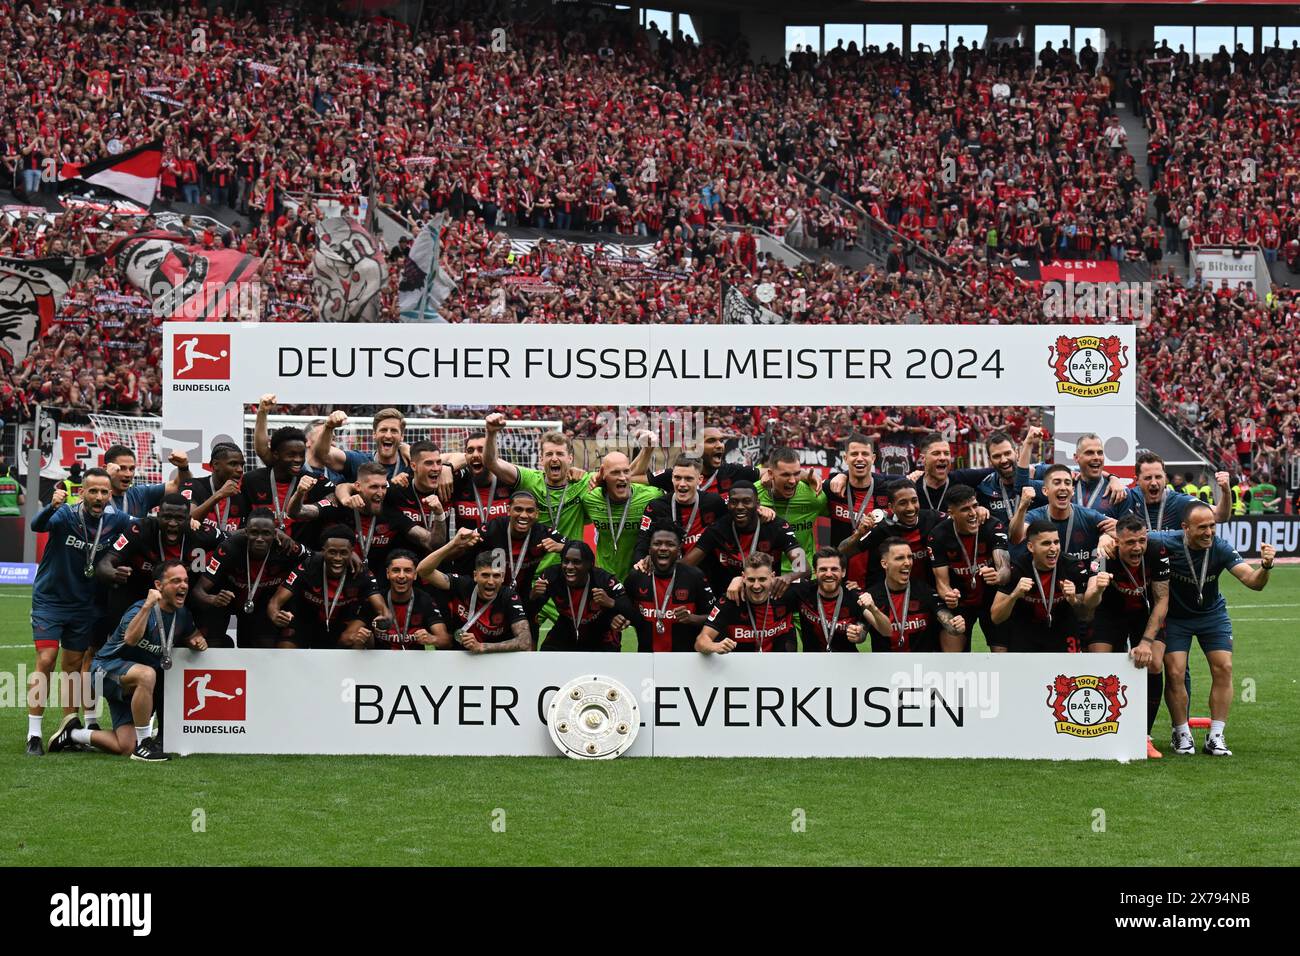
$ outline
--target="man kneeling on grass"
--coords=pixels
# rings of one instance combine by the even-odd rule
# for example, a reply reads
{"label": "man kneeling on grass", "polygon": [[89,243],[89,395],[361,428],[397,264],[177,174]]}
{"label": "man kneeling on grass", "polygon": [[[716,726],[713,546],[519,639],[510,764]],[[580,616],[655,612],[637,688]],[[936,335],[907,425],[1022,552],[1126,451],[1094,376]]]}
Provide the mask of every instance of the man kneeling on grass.
{"label": "man kneeling on grass", "polygon": [[108,702],[113,731],[84,729],[77,715],[70,715],[48,743],[50,753],[91,746],[112,754],[128,755],[134,760],[154,762],[168,759],[159,741],[150,734],[150,722],[163,659],[173,646],[186,646],[200,652],[208,646],[185,605],[189,587],[188,571],[183,563],[173,560],[160,563],[154,570],[155,585],[144,600],[137,602],[126,611],[112,637],[94,658],[91,669],[92,680],[102,683],[104,699]]}

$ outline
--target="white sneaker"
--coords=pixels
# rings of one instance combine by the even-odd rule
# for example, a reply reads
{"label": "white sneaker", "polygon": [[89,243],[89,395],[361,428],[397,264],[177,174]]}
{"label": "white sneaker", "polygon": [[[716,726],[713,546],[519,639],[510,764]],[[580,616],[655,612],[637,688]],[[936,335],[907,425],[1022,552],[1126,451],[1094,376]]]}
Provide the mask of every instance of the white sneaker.
{"label": "white sneaker", "polygon": [[1193,735],[1189,732],[1181,733],[1174,731],[1171,738],[1171,745],[1173,753],[1180,755],[1193,755],[1196,749]]}
{"label": "white sneaker", "polygon": [[1224,738],[1221,734],[1216,736],[1207,736],[1203,748],[1203,754],[1215,756],[1232,756],[1232,751],[1227,748]]}

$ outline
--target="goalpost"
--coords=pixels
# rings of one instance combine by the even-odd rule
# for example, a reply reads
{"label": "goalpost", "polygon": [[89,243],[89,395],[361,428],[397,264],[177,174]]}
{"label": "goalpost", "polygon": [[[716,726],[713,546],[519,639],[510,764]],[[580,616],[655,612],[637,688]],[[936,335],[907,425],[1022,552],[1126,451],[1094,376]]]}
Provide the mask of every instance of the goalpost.
{"label": "goalpost", "polygon": [[[119,444],[132,449],[137,459],[136,480],[142,484],[162,482],[173,470],[162,453],[163,419],[111,414],[90,414],[97,447],[102,451]],[[485,426],[482,418],[443,418],[407,417],[405,439],[409,443],[432,439],[443,452],[464,452],[467,437]],[[541,436],[550,431],[563,431],[560,421],[512,421],[499,437],[498,447],[501,456],[517,466],[538,467]],[[374,452],[373,433],[369,416],[358,416],[334,432],[333,443],[342,449]],[[254,439],[256,414],[245,413],[241,445],[248,470],[259,466]],[[268,431],[291,425],[305,430],[322,416],[278,414],[267,417]],[[202,463],[191,454],[191,462],[196,466]]]}

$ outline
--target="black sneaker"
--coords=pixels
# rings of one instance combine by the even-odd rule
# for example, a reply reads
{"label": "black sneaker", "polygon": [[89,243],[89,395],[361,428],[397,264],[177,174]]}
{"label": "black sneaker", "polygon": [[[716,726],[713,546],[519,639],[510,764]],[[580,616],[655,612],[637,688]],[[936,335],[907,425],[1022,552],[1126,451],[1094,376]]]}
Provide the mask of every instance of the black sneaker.
{"label": "black sneaker", "polygon": [[1227,748],[1223,735],[1207,736],[1203,746],[1203,753],[1210,756],[1232,757],[1232,751]]}
{"label": "black sneaker", "polygon": [[42,756],[46,754],[40,737],[33,735],[28,738],[25,752],[27,756]]}
{"label": "black sneaker", "polygon": [[162,762],[168,759],[161,746],[155,738],[151,737],[141,742],[132,754],[130,759],[148,762]]}
{"label": "black sneaker", "polygon": [[80,752],[81,747],[73,742],[71,735],[73,730],[82,729],[81,721],[75,713],[64,718],[56,732],[48,739],[48,752],[53,753],[64,751]]}

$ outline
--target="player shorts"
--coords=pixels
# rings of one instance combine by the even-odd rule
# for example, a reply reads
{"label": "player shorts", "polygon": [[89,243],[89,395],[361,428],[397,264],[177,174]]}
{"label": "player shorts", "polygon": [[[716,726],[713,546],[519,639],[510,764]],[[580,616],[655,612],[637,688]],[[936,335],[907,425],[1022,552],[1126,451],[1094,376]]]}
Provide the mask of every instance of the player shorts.
{"label": "player shorts", "polygon": [[1195,636],[1204,652],[1233,650],[1232,626],[1227,611],[1223,610],[1190,618],[1169,618],[1166,623],[1165,639],[1166,653],[1186,653],[1190,651],[1192,640]]}
{"label": "player shorts", "polygon": [[[337,649],[346,626],[346,621],[333,621],[328,629],[320,622],[312,620],[295,621],[291,633],[286,632],[281,636],[277,636],[276,640],[287,640],[299,648],[316,649]],[[241,634],[241,647],[243,642]]]}
{"label": "player shorts", "polygon": [[1055,626],[1051,628],[1018,626],[1009,623],[1001,627],[997,639],[997,646],[1006,646],[1009,653],[1080,653],[1084,648],[1079,636],[1077,626],[1073,624],[1069,627]]}
{"label": "player shorts", "polygon": [[999,631],[999,625],[994,624],[991,618],[991,602],[973,606],[959,605],[954,612],[962,617],[966,625],[963,651],[968,652],[972,651],[973,634],[977,623],[986,643],[990,648],[994,646],[1006,646],[1005,640],[1000,642],[998,635]]}
{"label": "player shorts", "polygon": [[[1108,644],[1115,651],[1131,649],[1137,647],[1146,631],[1147,620],[1146,616],[1134,616],[1126,617],[1099,614],[1092,622],[1092,627],[1085,639],[1085,645]],[[1164,642],[1164,631],[1155,637],[1158,642]]]}
{"label": "player shorts", "polygon": [[33,610],[31,614],[31,623],[34,644],[37,648],[59,646],[69,651],[79,652],[89,650],[92,644],[92,632],[93,618],[83,613],[52,614]]}
{"label": "player shorts", "polygon": [[108,704],[113,729],[134,723],[131,706],[132,692],[122,687],[121,680],[136,662],[119,658],[106,658],[96,657],[92,665],[91,677],[102,686],[102,697]]}

